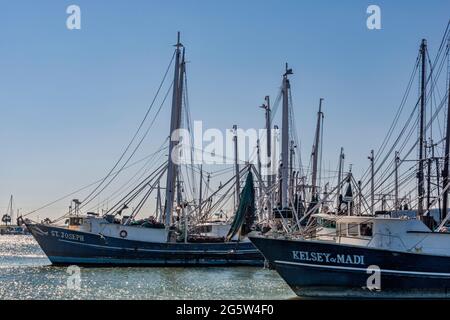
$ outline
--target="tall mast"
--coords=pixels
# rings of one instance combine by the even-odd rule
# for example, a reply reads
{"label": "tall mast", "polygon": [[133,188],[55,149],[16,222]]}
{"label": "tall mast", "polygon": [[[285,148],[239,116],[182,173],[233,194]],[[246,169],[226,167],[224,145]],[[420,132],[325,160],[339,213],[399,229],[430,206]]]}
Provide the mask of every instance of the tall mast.
{"label": "tall mast", "polygon": [[[265,95],[265,103],[261,106],[265,111],[265,118],[266,140],[266,156],[267,180],[267,186],[270,190],[273,182],[272,163],[271,144],[272,140],[271,129],[271,118],[270,97]],[[273,199],[273,195],[272,197],[273,191],[270,192],[268,210],[269,217],[271,217],[272,213]]]}
{"label": "tall mast", "polygon": [[339,210],[339,204],[340,206],[339,200],[341,193],[342,187],[341,189],[342,174],[343,176],[342,172],[344,164],[344,159],[345,157],[344,153],[344,149],[345,148],[341,147],[338,165],[339,165],[338,170],[338,179],[337,198],[337,205]]}
{"label": "tall mast", "polygon": [[267,160],[268,166],[267,164],[269,176],[268,177],[268,187],[271,187],[273,174],[272,175],[271,148],[272,137],[271,132],[271,116],[270,97],[266,95],[265,100],[265,107],[266,129],[266,133],[267,135],[266,140],[267,146]]}
{"label": "tall mast", "polygon": [[[442,202],[441,221],[447,216],[448,206],[448,191],[446,187],[449,182],[449,163],[450,141],[450,76],[448,82],[448,93],[447,100],[448,98],[447,117],[446,137],[445,144],[444,167],[442,172],[443,180],[443,193]],[[450,41],[449,44],[450,47]]]}
{"label": "tall mast", "polygon": [[172,134],[176,133],[180,127],[182,99],[181,100],[182,95],[180,91],[183,81],[183,75],[180,61],[181,49],[183,46],[180,41],[180,34],[178,31],[178,37],[175,53],[174,79],[173,86],[172,106],[171,113],[170,139],[169,146],[168,169],[167,174],[166,190],[165,221],[166,228],[169,228],[171,224],[171,218],[175,194],[176,180],[178,173],[178,163],[172,158],[175,156],[174,149],[178,146],[178,141],[177,137],[172,137]]}
{"label": "tall mast", "polygon": [[320,138],[321,126],[321,122],[323,118],[322,107],[323,98],[320,98],[318,115],[316,128],[315,139],[313,149],[313,158],[312,179],[312,197],[316,196],[317,190],[317,175],[318,171],[319,151]]}
{"label": "tall mast", "polygon": [[395,153],[395,192],[394,209],[397,210],[399,209],[399,193],[398,176],[398,169],[400,160],[399,153],[397,150]]}
{"label": "tall mast", "polygon": [[239,205],[240,191],[240,176],[239,172],[238,153],[238,142],[237,129],[237,125],[233,125],[234,135],[233,139],[234,143],[234,149],[235,179],[236,179],[235,186],[235,210],[237,210]]}
{"label": "tall mast", "polygon": [[288,69],[288,65],[286,62],[286,68],[285,72],[283,76],[282,93],[283,98],[282,131],[282,154],[281,158],[282,162],[281,171],[281,204],[282,208],[288,208],[288,197],[289,175],[289,110],[289,95],[290,83],[287,75],[293,74],[292,69]]}
{"label": "tall mast", "polygon": [[370,160],[371,166],[371,209],[371,214],[373,214],[375,213],[374,208],[375,210],[375,195],[374,180],[375,176],[374,169],[374,150],[371,150],[371,155],[367,158]]}
{"label": "tall mast", "polygon": [[[271,177],[273,178],[272,182],[273,182],[272,186],[275,185],[277,186],[276,199],[272,196],[273,202],[274,205],[276,203],[277,206],[281,206],[281,200],[282,202],[281,195],[281,164],[280,166],[281,161],[278,162],[278,166],[275,166],[275,154],[272,154],[272,159],[271,163],[273,164],[273,170],[275,171],[275,175]],[[273,128],[275,133],[274,140],[275,145],[279,145],[279,126],[274,124]]]}
{"label": "tall mast", "polygon": [[427,42],[423,38],[420,49],[421,59],[421,81],[420,88],[421,92],[420,103],[420,108],[419,141],[419,168],[417,176],[418,178],[418,211],[417,213],[420,217],[422,215],[424,210],[423,206],[424,194],[424,165],[423,161],[425,131],[425,120],[426,92],[426,54]]}
{"label": "tall mast", "polygon": [[203,167],[204,166],[200,165],[200,177],[199,194],[199,213],[198,211],[199,217],[201,217],[202,211],[202,204],[203,198],[202,200],[203,194]]}
{"label": "tall mast", "polygon": [[261,154],[260,139],[257,139],[257,164],[259,175],[262,176],[262,169],[261,158]]}
{"label": "tall mast", "polygon": [[290,141],[290,146],[289,171],[289,203],[291,203],[292,205],[294,198],[294,173],[293,169],[295,150],[295,145],[293,140]]}
{"label": "tall mast", "polygon": [[[429,210],[431,205],[431,172],[432,160],[432,156],[427,158],[427,210]],[[433,156],[434,152],[433,141],[431,138],[430,141],[429,145],[427,145],[427,148],[431,148],[431,153]]]}

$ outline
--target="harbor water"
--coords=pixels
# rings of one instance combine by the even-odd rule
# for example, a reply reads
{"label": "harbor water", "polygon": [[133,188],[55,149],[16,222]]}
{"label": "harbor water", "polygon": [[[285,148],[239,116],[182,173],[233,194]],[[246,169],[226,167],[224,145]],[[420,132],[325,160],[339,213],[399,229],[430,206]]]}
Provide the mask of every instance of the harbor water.
{"label": "harbor water", "polygon": [[52,267],[45,255],[31,236],[12,236],[2,235],[0,239],[0,299],[156,299],[217,299],[293,299],[295,295],[275,271],[256,267],[211,268],[79,268],[79,282],[70,281],[74,271],[64,267]]}

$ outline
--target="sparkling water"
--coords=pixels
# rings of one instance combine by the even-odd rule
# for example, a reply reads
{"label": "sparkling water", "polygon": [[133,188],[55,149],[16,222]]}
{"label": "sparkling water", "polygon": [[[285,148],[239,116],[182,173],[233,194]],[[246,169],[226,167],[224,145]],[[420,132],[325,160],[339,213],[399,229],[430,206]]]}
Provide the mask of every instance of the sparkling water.
{"label": "sparkling water", "polygon": [[2,235],[0,239],[0,299],[209,299],[288,299],[296,296],[275,271],[256,267],[237,267],[227,268],[219,267],[197,268],[80,268],[79,285],[75,286],[70,281],[71,274],[66,267],[52,267],[45,255],[31,236],[10,236]]}

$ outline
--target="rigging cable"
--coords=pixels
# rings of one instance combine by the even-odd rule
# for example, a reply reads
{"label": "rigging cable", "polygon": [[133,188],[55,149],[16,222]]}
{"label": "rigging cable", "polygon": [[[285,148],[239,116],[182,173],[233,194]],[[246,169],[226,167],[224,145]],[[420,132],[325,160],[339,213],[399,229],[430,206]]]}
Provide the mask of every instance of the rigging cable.
{"label": "rigging cable", "polygon": [[[142,128],[160,92],[173,62],[175,56],[175,52],[174,52],[161,82],[151,103],[149,107],[146,112],[146,113],[134,135],[120,157],[109,172],[99,184],[96,188],[95,188],[83,199],[82,203],[85,204],[89,203],[93,199],[98,195],[98,193],[94,196],[93,195],[103,184],[111,175],[116,168],[124,157],[135,140],[137,136]],[[89,202],[88,200],[92,195],[93,197]],[[103,188],[100,192],[104,190]]]}

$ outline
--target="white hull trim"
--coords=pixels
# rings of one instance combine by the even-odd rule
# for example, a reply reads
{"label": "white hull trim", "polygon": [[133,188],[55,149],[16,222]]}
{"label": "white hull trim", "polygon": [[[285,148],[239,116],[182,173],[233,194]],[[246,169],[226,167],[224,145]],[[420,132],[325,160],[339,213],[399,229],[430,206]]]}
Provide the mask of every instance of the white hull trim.
{"label": "white hull trim", "polygon": [[[145,249],[139,248],[130,248],[120,247],[104,246],[100,245],[83,243],[59,239],[59,241],[75,245],[79,245],[100,248],[104,249],[121,250],[133,251],[152,252],[158,252],[162,253],[170,251],[170,250]],[[253,250],[240,250],[236,252],[229,250],[222,251],[216,250],[208,250],[207,253],[218,254],[224,254],[229,253],[238,254],[242,254],[254,252],[258,252],[256,248]],[[174,253],[193,253],[191,254],[200,253],[204,253],[206,250],[181,250],[177,251],[171,251]]]}
{"label": "white hull trim", "polygon": [[[339,270],[356,271],[367,272],[368,268],[347,267],[341,266],[320,265],[286,261],[274,260],[275,264],[295,265],[307,267],[317,268],[330,269]],[[445,277],[450,277],[450,273],[438,273],[430,272],[408,271],[398,270],[380,269],[380,273],[402,274],[407,275],[428,276]]]}

